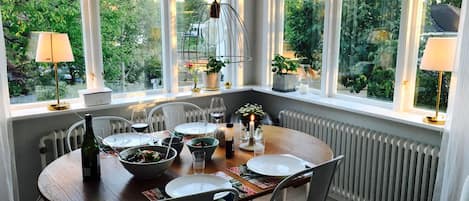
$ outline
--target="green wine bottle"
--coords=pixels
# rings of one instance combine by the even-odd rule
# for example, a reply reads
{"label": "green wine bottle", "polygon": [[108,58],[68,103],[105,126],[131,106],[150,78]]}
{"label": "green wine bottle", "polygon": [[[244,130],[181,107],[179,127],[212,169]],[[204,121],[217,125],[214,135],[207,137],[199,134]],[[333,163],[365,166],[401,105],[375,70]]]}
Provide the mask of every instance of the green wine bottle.
{"label": "green wine bottle", "polygon": [[84,138],[81,149],[82,165],[82,171],[83,181],[100,180],[100,167],[99,150],[99,146],[94,134],[92,127],[92,116],[89,114],[85,114],[85,127],[86,129]]}

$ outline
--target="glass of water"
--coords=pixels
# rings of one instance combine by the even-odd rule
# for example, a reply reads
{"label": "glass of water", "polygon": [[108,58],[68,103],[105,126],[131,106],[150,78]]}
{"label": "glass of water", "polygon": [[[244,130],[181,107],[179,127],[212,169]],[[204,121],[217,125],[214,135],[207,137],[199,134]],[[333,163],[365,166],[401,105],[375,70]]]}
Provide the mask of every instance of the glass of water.
{"label": "glass of water", "polygon": [[265,140],[262,136],[262,138],[258,139],[255,140],[255,145],[253,149],[253,151],[254,157],[262,155],[264,155],[265,151],[266,143],[265,144]]}
{"label": "glass of water", "polygon": [[205,154],[207,154],[203,151],[195,151],[193,152],[192,153],[192,160],[193,158],[192,164],[193,170],[193,174],[202,174],[204,173],[205,165]]}

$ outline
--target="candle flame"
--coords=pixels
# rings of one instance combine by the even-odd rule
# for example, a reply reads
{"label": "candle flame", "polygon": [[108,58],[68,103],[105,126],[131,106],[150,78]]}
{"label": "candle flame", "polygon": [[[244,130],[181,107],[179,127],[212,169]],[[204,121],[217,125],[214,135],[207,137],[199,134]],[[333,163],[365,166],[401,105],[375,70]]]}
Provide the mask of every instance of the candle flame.
{"label": "candle flame", "polygon": [[255,115],[253,114],[251,114],[250,119],[252,121],[256,120],[255,119]]}

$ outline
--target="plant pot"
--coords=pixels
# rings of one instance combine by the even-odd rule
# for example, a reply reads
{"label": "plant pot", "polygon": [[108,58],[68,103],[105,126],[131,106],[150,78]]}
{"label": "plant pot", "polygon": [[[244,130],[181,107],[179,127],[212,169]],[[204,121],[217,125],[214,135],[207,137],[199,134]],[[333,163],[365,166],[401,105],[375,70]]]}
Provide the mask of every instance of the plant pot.
{"label": "plant pot", "polygon": [[285,92],[297,91],[296,90],[296,84],[298,81],[297,75],[295,74],[275,74],[273,78],[273,85],[272,89],[276,91]]}
{"label": "plant pot", "polygon": [[204,80],[205,90],[217,90],[219,89],[220,81],[219,73],[204,73],[203,80]]}

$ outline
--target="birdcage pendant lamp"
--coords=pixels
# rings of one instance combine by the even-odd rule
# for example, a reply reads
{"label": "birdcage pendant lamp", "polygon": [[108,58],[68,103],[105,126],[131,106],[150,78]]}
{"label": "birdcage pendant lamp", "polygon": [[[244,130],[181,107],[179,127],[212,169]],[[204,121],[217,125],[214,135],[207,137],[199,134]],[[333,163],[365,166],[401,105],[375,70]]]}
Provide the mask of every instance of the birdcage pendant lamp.
{"label": "birdcage pendant lamp", "polygon": [[214,57],[225,62],[234,63],[248,62],[252,60],[249,49],[247,29],[242,19],[236,10],[229,3],[222,3],[215,0],[211,3],[203,3],[199,5],[193,15],[195,22],[188,25],[187,29],[184,33],[181,41],[182,57],[185,63],[191,63],[197,65],[204,65],[208,63],[208,57]]}

